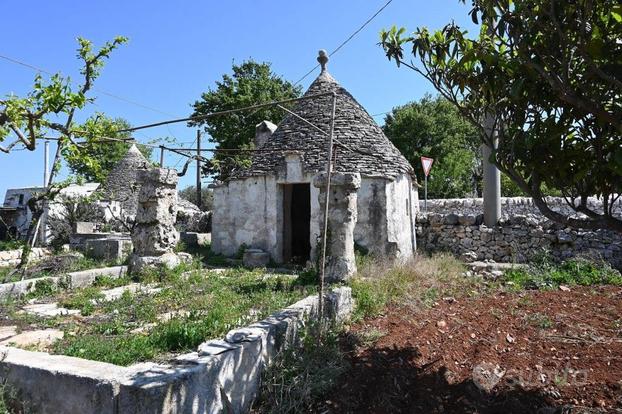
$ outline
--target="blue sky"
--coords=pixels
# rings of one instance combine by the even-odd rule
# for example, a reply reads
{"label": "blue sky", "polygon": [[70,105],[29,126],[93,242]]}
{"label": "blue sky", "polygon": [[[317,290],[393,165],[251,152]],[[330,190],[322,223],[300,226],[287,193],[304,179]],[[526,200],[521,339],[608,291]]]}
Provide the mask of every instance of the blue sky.
{"label": "blue sky", "polygon": [[[297,80],[315,65],[318,49],[334,49],[382,6],[387,0],[308,1],[260,0],[217,1],[67,1],[23,1],[3,2],[3,15],[22,17],[3,20],[3,33],[8,34],[0,45],[0,54],[16,59],[52,72],[60,72],[78,80],[79,61],[75,58],[76,36],[83,36],[99,45],[117,35],[129,36],[129,43],[114,52],[95,85],[96,104],[80,114],[80,120],[98,110],[112,117],[123,117],[135,126],[191,114],[190,105],[224,73],[230,72],[232,63],[250,58],[271,62],[274,71],[292,82]],[[405,26],[410,30],[423,26],[436,29],[453,20],[465,28],[473,29],[467,14],[470,7],[456,0],[417,1],[409,0],[395,0],[329,61],[329,71],[372,115],[388,111],[393,107],[416,99],[433,90],[423,78],[408,69],[397,69],[392,62],[388,62],[378,44],[378,32],[393,25]],[[43,173],[43,144],[37,151],[16,151],[8,155],[0,153],[0,201],[7,188],[41,184]],[[30,89],[36,71],[0,58],[0,95],[14,93],[21,96]],[[144,140],[173,135],[184,146],[191,145],[196,130],[177,124],[142,131],[135,136]],[[195,182],[195,172],[191,168],[180,184],[180,189]],[[101,91],[156,109],[152,110],[104,95]],[[180,167],[179,156],[166,157],[165,165]],[[318,75],[315,71],[302,82],[304,89]],[[379,115],[375,120],[381,124],[383,118]]]}

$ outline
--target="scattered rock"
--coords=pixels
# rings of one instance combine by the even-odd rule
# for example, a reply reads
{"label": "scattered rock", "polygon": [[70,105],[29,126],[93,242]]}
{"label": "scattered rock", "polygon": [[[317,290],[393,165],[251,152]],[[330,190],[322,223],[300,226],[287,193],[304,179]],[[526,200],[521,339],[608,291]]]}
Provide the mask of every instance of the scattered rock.
{"label": "scattered rock", "polygon": [[247,249],[244,253],[243,258],[243,262],[244,266],[251,268],[259,268],[266,267],[270,260],[269,254],[259,249]]}
{"label": "scattered rock", "polygon": [[443,329],[447,327],[447,325],[446,321],[442,320],[439,320],[436,324],[436,325],[439,329]]}
{"label": "scattered rock", "polygon": [[505,374],[505,371],[501,369],[500,365],[494,365],[490,363],[483,362],[474,367],[472,375],[473,382],[476,386],[482,390],[487,392],[491,392]]}

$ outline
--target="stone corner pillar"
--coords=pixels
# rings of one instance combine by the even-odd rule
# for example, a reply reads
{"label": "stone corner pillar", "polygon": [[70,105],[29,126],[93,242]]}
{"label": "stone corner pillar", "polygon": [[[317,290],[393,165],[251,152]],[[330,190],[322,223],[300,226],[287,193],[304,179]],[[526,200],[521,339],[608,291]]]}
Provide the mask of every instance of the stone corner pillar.
{"label": "stone corner pillar", "polygon": [[178,178],[176,170],[156,167],[137,171],[137,181],[139,185],[138,203],[135,224],[131,236],[134,248],[134,252],[130,261],[131,271],[139,271],[145,267],[164,266],[171,268],[180,263],[180,257],[174,253],[174,249],[179,240],[179,235],[175,227],[177,208],[177,187]]}
{"label": "stone corner pillar", "polygon": [[[354,251],[354,230],[357,220],[357,191],[361,185],[361,178],[359,173],[333,173],[331,177],[328,214],[328,223],[325,276],[326,281],[335,282],[347,280],[356,273],[356,267]],[[320,173],[314,177],[313,185],[319,189],[320,219],[320,238],[323,234],[323,229],[327,182],[327,173]],[[322,252],[317,252],[319,257]]]}

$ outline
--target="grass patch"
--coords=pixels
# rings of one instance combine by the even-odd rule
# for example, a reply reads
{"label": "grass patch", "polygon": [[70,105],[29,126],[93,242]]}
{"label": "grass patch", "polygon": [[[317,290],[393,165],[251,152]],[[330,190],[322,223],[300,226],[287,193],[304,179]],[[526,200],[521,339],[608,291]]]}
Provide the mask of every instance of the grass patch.
{"label": "grass patch", "polygon": [[307,412],[319,398],[334,387],[339,376],[347,370],[348,366],[339,348],[338,339],[339,329],[334,328],[326,330],[322,336],[323,340],[319,344],[314,333],[314,326],[305,329],[301,343],[284,350],[276,357],[271,366],[267,368],[263,375],[257,405],[253,412],[274,414]]}
{"label": "grass patch", "polygon": [[[153,283],[162,287],[159,292],[152,294],[141,291],[134,293],[127,291],[115,301],[93,304],[93,299],[100,297],[99,289],[94,287],[73,292],[61,302],[63,306],[85,310],[91,315],[91,319],[82,324],[76,332],[66,332],[65,338],[54,345],[54,353],[74,356],[122,365],[126,365],[141,361],[163,358],[169,353],[194,350],[201,343],[209,339],[223,336],[229,330],[249,324],[314,292],[315,288],[296,285],[294,279],[283,277],[264,277],[263,273],[235,269],[222,273],[197,269],[190,265],[180,267],[171,271],[154,271],[140,275],[141,281]],[[134,330],[152,323],[152,329]]]}
{"label": "grass patch", "polygon": [[0,240],[0,251],[2,251],[17,250],[22,248],[24,244],[24,242],[20,240]]}
{"label": "grass patch", "polygon": [[587,286],[608,284],[622,286],[622,275],[608,264],[604,262],[600,263],[586,259],[580,258],[574,258],[566,261],[560,264],[556,264],[547,259],[535,261],[527,268],[517,268],[507,271],[504,276],[504,281],[518,290],[525,289],[553,289],[557,288],[561,285],[571,286],[576,285]]}
{"label": "grass patch", "polygon": [[78,309],[84,317],[92,314],[95,309],[96,301],[102,299],[104,296],[98,287],[87,287],[82,289],[77,290],[76,293],[59,301],[59,306],[69,309]]}
{"label": "grass patch", "polygon": [[378,315],[389,305],[408,305],[426,307],[430,306],[440,298],[446,296],[452,296],[456,297],[482,290],[481,280],[476,278],[465,278],[462,274],[465,270],[464,265],[449,254],[439,254],[431,257],[419,256],[402,264],[393,266],[381,261],[367,258],[363,261],[359,261],[358,275],[350,282],[356,305],[353,315],[354,321]]}

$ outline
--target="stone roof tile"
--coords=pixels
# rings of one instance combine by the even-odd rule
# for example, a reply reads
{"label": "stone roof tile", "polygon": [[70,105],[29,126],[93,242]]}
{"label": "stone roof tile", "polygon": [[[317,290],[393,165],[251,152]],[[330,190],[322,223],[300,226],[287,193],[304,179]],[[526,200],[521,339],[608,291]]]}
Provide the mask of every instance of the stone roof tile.
{"label": "stone roof tile", "polygon": [[[305,96],[335,91],[337,96],[334,138],[348,148],[336,145],[336,155],[335,170],[341,172],[357,172],[369,176],[382,176],[394,178],[402,174],[414,175],[411,165],[393,144],[389,140],[367,112],[327,71],[323,70],[306,92]],[[326,136],[295,116],[288,114],[268,140],[261,146],[261,150],[272,150],[254,153],[252,164],[249,168],[234,172],[232,178],[240,178],[278,172],[284,161],[284,150],[300,150],[303,154],[304,171],[313,173],[325,170],[327,151],[327,140]],[[299,101],[292,111],[327,132],[329,131],[332,106],[332,96],[328,95],[321,97]]]}

